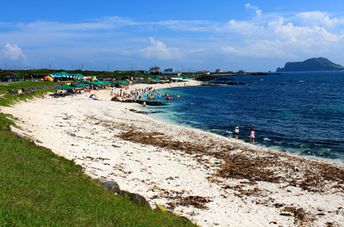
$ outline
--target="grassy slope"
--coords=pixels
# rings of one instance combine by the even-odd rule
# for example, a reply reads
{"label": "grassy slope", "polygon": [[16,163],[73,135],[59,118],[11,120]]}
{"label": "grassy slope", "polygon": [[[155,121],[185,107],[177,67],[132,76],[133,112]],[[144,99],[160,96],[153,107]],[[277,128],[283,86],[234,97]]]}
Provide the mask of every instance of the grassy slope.
{"label": "grassy slope", "polygon": [[[186,220],[167,213],[163,213],[140,207],[125,197],[115,195],[103,189],[100,184],[83,174],[81,168],[72,162],[57,156],[47,149],[35,145],[26,139],[20,138],[8,129],[12,123],[5,115],[0,114],[0,226],[6,225],[11,226],[93,226],[187,226],[192,224]],[[26,98],[24,96],[11,101]]]}
{"label": "grassy slope", "polygon": [[29,88],[46,85],[51,85],[51,83],[43,82],[17,82],[15,83],[11,83],[3,85],[0,85],[0,106],[8,106],[16,102],[17,101],[30,99],[36,96],[40,96],[44,93],[51,91],[55,90],[51,88],[36,90],[33,93],[29,94],[16,95],[12,95],[8,92],[12,89]]}

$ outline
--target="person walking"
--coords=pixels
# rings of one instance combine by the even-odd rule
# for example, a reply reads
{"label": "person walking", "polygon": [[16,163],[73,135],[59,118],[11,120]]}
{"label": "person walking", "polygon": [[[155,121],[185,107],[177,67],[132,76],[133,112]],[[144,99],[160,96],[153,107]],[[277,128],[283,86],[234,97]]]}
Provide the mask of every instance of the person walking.
{"label": "person walking", "polygon": [[239,126],[236,126],[234,129],[233,135],[234,133],[234,138],[239,139],[239,135],[240,131]]}
{"label": "person walking", "polygon": [[255,138],[256,134],[255,136],[256,132],[253,130],[255,129],[251,129],[249,137],[250,137],[250,143],[255,143]]}

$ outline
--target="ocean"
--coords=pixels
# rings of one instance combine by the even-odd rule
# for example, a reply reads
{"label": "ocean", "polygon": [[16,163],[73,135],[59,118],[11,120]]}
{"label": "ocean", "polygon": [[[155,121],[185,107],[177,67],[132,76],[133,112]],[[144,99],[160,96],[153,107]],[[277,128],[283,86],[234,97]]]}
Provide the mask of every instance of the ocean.
{"label": "ocean", "polygon": [[159,112],[152,115],[179,124],[193,127],[230,137],[235,126],[240,126],[240,139],[247,141],[250,129],[256,130],[256,143],[260,145],[294,153],[344,161],[344,72],[313,72],[311,73],[284,73],[279,75],[259,76],[228,76],[223,79],[233,79],[244,84],[235,86],[226,85],[220,86],[211,86],[189,87],[169,89],[163,91],[174,95],[178,94],[182,97],[168,101],[168,105],[161,107],[150,107]]}

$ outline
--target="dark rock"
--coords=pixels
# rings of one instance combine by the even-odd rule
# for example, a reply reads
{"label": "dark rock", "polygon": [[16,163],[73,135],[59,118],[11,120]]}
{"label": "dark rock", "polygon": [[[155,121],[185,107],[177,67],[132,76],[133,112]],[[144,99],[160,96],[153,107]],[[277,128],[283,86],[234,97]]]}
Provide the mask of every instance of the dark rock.
{"label": "dark rock", "polygon": [[284,204],[279,203],[275,203],[277,204],[274,204],[275,208],[280,208],[284,206]]}
{"label": "dark rock", "polygon": [[284,212],[279,214],[282,216],[292,216],[294,214],[290,213],[288,213]]}
{"label": "dark rock", "polygon": [[150,209],[150,206],[147,200],[142,196],[136,193],[132,193],[124,190],[121,190],[118,184],[114,181],[105,181],[101,183],[103,187],[107,190],[118,194],[119,195],[125,196],[137,204],[142,207],[149,207]]}
{"label": "dark rock", "polygon": [[103,182],[102,185],[106,190],[119,194],[121,193],[121,191],[119,185],[114,181],[105,181],[107,182]]}
{"label": "dark rock", "polygon": [[150,207],[149,203],[148,202],[145,198],[145,197],[142,196],[136,193],[133,193],[126,191],[123,190],[118,194],[126,196],[131,200],[137,204],[142,207]]}
{"label": "dark rock", "polygon": [[209,81],[214,79],[216,77],[208,75],[204,75],[202,76],[201,76],[197,78],[196,79],[196,80],[201,81]]}

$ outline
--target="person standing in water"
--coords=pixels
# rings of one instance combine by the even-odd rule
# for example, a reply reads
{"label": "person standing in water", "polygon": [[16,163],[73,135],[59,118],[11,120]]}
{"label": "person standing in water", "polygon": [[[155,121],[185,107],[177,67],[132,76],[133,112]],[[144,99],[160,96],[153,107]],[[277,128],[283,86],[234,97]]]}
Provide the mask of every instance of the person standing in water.
{"label": "person standing in water", "polygon": [[239,126],[236,126],[233,133],[234,134],[234,138],[239,139],[239,135],[240,131]]}
{"label": "person standing in water", "polygon": [[250,137],[250,143],[255,143],[255,137],[256,131],[255,133],[254,129],[251,129],[249,137]]}

